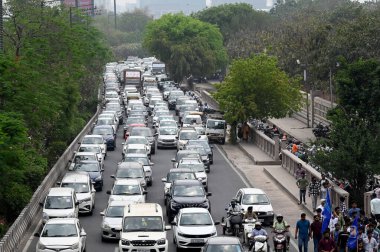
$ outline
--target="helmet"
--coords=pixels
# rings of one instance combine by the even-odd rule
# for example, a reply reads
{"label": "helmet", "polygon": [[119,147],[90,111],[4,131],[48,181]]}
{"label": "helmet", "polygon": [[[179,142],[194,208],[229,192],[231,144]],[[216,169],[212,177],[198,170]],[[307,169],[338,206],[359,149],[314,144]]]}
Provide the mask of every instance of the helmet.
{"label": "helmet", "polygon": [[261,229],[261,222],[256,222],[255,225],[256,230],[257,229]]}
{"label": "helmet", "polygon": [[276,218],[278,221],[282,221],[283,219],[283,218],[282,214],[277,214]]}
{"label": "helmet", "polygon": [[233,199],[231,202],[231,205],[236,205],[236,200]]}
{"label": "helmet", "polygon": [[247,211],[253,211],[253,207],[251,206],[250,205],[247,209]]}

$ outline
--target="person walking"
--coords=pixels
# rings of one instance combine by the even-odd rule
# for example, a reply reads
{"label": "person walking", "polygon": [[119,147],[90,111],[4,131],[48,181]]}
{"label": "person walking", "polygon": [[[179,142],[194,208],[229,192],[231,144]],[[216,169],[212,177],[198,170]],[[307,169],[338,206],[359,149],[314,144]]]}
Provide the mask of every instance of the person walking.
{"label": "person walking", "polygon": [[310,224],[309,220],[306,219],[306,214],[304,213],[301,214],[301,219],[297,221],[296,225],[295,234],[295,239],[298,239],[298,246],[299,252],[308,252],[308,245],[310,233],[311,232],[310,228]]}
{"label": "person walking", "polygon": [[305,173],[303,173],[302,172],[300,180],[299,178],[296,183],[299,189],[299,196],[300,200],[298,204],[302,204],[302,202],[306,205],[305,197],[306,195],[306,191],[309,184],[308,180],[305,177]]}
{"label": "person walking", "polygon": [[372,231],[368,231],[367,233],[367,237],[363,238],[364,248],[365,252],[377,252],[378,248],[378,244],[374,237],[372,235]]}
{"label": "person walking", "polygon": [[305,171],[302,166],[302,163],[298,163],[297,166],[297,170],[296,168],[295,174],[296,180],[300,179],[302,176],[302,174],[305,174]]}
{"label": "person walking", "polygon": [[347,242],[350,235],[351,234],[347,231],[349,226],[346,224],[344,224],[342,231],[339,233],[337,243],[337,248],[339,252],[346,252],[348,248],[347,247]]}
{"label": "person walking", "polygon": [[310,228],[311,232],[310,234],[310,238],[313,239],[314,248],[314,252],[318,252],[319,243],[322,237],[322,223],[320,218],[318,215],[314,215],[314,220],[311,224]]}
{"label": "person walking", "polygon": [[242,130],[243,132],[242,131],[243,135],[243,141],[248,141],[248,140],[250,133],[250,128],[247,122],[244,122]]}
{"label": "person walking", "polygon": [[311,184],[310,182],[309,187],[308,194],[310,198],[311,196],[313,212],[315,212],[317,207],[317,203],[318,197],[320,194],[321,185],[320,185],[319,181],[317,181],[316,177],[312,177]]}
{"label": "person walking", "polygon": [[323,232],[323,237],[319,242],[318,247],[319,247],[318,251],[321,252],[334,252],[336,248],[334,241],[331,239],[330,235],[330,231],[331,230],[327,229]]}
{"label": "person walking", "polygon": [[380,219],[380,190],[379,188],[375,190],[376,198],[372,199],[370,203],[371,213],[371,214],[375,219],[379,221]]}

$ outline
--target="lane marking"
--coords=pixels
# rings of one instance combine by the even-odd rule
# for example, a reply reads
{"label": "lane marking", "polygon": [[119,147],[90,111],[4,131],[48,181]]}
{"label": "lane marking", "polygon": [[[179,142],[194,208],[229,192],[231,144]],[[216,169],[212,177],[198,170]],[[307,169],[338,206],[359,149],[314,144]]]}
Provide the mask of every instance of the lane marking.
{"label": "lane marking", "polygon": [[[222,148],[215,144],[214,145],[218,151],[228,164],[234,171],[239,177],[247,187],[251,187],[251,184],[249,183],[247,178],[243,176],[236,166],[231,162],[220,148]],[[290,243],[295,249],[298,249],[298,245],[295,240],[292,234],[291,233],[291,231],[289,231],[289,232],[291,236]],[[274,245],[270,246],[270,251],[273,251],[273,246]]]}
{"label": "lane marking", "polygon": [[26,252],[28,251],[32,241],[33,241],[34,237],[34,233],[36,233],[41,225],[42,224],[42,220],[40,220],[36,226],[36,227],[33,231],[31,236],[29,238],[23,250],[22,251],[22,252]]}

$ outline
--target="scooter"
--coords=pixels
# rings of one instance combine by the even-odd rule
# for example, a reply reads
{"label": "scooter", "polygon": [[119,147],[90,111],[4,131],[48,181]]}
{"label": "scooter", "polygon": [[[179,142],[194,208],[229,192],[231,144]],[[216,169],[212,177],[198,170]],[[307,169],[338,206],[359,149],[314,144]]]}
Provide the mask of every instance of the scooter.
{"label": "scooter", "polygon": [[246,243],[249,247],[250,242],[249,240],[249,236],[251,235],[253,228],[254,230],[256,219],[252,218],[253,219],[244,219],[243,222],[243,243]]}
{"label": "scooter", "polygon": [[260,252],[269,252],[269,248],[267,242],[268,237],[264,235],[260,235],[256,236],[253,238],[251,237],[251,233],[249,236],[251,243],[253,243],[252,249],[249,251]]}
{"label": "scooter", "polygon": [[287,242],[285,232],[287,231],[283,229],[277,229],[275,230],[274,231],[275,234],[273,238],[274,244],[274,251],[277,252],[286,252],[287,248]]}
{"label": "scooter", "polygon": [[223,235],[227,234],[225,233],[232,233],[233,236],[239,237],[240,235],[240,230],[242,222],[242,214],[239,212],[232,212],[231,215],[230,220],[230,224],[231,224],[230,228],[227,228],[227,218],[223,217],[221,223],[223,231]]}

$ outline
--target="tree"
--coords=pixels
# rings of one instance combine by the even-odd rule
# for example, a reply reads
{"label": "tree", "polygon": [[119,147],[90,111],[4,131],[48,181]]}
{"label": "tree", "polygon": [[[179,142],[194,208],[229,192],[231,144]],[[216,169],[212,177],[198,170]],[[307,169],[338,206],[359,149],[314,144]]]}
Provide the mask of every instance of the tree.
{"label": "tree", "polygon": [[246,121],[250,118],[262,119],[271,117],[280,118],[300,108],[301,95],[299,91],[298,80],[289,78],[285,72],[278,68],[278,62],[275,57],[264,54],[259,54],[246,59],[238,59],[233,61],[228,75],[223,83],[216,85],[217,90],[213,95],[218,102],[221,110],[225,112],[225,119],[233,126],[240,122]]}
{"label": "tree", "polygon": [[191,74],[198,77],[205,76],[214,72],[218,69],[225,67],[227,60],[227,55],[223,45],[222,36],[218,28],[212,25],[182,14],[167,14],[147,25],[146,32],[144,38],[143,45],[151,54],[155,55],[161,60],[167,64],[170,73],[174,80],[178,82],[182,81],[184,77]]}
{"label": "tree", "polygon": [[380,62],[376,60],[360,60],[351,64],[344,64],[337,77],[338,95],[339,106],[330,112],[328,117],[332,122],[332,129],[329,139],[318,143],[320,145],[327,145],[333,149],[328,152],[320,150],[315,157],[314,162],[319,165],[325,172],[331,172],[337,178],[348,181],[351,186],[349,191],[351,199],[361,205],[363,201],[363,196],[368,182],[372,179],[374,175],[380,174],[380,99]]}

